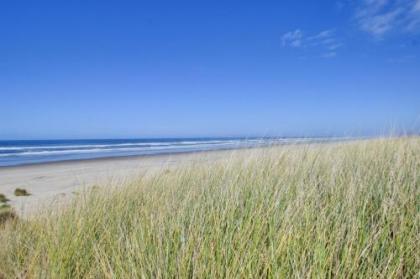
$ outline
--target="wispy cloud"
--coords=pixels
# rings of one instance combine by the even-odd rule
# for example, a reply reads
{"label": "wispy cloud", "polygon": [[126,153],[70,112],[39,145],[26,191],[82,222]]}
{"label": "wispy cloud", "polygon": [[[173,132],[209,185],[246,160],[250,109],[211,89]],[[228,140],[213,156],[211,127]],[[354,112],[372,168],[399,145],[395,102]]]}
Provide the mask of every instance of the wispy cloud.
{"label": "wispy cloud", "polygon": [[398,18],[402,12],[401,8],[396,10],[392,11],[382,14],[372,16],[368,15],[367,16],[363,15],[359,16],[359,21],[361,29],[365,31],[370,33],[375,36],[381,36],[385,33],[394,28],[397,23]]}
{"label": "wispy cloud", "polygon": [[337,56],[337,51],[343,44],[336,39],[335,31],[331,29],[320,31],[319,33],[307,35],[300,29],[296,29],[296,30],[285,33],[282,37],[282,43],[283,47],[287,47],[305,49],[310,49],[318,53],[322,57],[327,58],[331,58]]}
{"label": "wispy cloud", "polygon": [[282,37],[282,45],[284,46],[297,47],[301,47],[302,45],[303,34],[301,30],[297,29],[297,30],[285,33]]}
{"label": "wispy cloud", "polygon": [[327,52],[323,54],[322,55],[323,58],[333,58],[337,56],[337,53],[334,51],[329,51],[331,52]]}
{"label": "wispy cloud", "polygon": [[420,12],[420,0],[417,0],[413,8],[413,11],[416,12]]}
{"label": "wispy cloud", "polygon": [[417,58],[415,55],[403,55],[405,56],[395,57],[389,57],[387,60],[388,63],[397,64],[409,63],[410,62]]}
{"label": "wispy cloud", "polygon": [[356,5],[355,19],[358,24],[360,29],[372,35],[377,38],[382,38],[387,33],[392,32],[407,32],[416,31],[420,26],[420,0],[363,0],[360,4]]}

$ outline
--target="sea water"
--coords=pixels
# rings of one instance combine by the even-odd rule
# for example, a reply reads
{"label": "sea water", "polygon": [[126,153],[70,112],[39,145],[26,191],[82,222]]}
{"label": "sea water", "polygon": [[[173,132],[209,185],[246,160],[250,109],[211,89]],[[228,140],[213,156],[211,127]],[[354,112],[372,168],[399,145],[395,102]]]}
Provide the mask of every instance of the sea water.
{"label": "sea water", "polygon": [[100,139],[78,140],[22,140],[0,141],[0,167],[52,162],[72,160],[81,160],[101,158],[166,154],[188,152],[230,149],[261,146],[268,145],[331,140],[331,138],[159,138],[154,139]]}

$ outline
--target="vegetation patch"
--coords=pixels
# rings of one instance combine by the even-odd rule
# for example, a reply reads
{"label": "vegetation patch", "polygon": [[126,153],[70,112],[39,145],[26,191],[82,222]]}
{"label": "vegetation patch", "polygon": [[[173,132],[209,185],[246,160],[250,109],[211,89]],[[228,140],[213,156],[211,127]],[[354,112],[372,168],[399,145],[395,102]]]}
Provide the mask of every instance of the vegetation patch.
{"label": "vegetation patch", "polygon": [[49,278],[419,278],[419,187],[420,137],[411,138],[371,140],[320,145],[287,146],[237,152],[227,160],[208,163],[196,163],[133,181],[122,187],[82,193],[60,212],[38,214],[27,222],[18,222],[13,226],[5,226],[0,232],[0,270],[6,278]]}
{"label": "vegetation patch", "polygon": [[0,206],[0,227],[1,227],[8,221],[17,219],[17,216],[8,204],[4,204]]}
{"label": "vegetation patch", "polygon": [[15,196],[29,196],[30,194],[27,190],[20,188],[16,188],[14,192]]}
{"label": "vegetation patch", "polygon": [[4,194],[0,194],[0,203],[6,203],[10,200],[8,199],[7,198]]}

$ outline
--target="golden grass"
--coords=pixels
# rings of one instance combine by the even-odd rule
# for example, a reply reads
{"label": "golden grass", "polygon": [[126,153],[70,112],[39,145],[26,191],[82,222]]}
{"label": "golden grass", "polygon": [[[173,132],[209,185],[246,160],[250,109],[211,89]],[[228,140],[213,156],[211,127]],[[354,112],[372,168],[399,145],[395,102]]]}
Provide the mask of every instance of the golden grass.
{"label": "golden grass", "polygon": [[[8,204],[0,204],[0,229],[2,229],[2,226],[7,223],[11,221],[11,220],[15,220],[17,217],[13,210],[11,208]],[[1,279],[1,275],[0,277]]]}
{"label": "golden grass", "polygon": [[201,163],[168,171],[149,177],[144,177],[117,189],[97,190],[79,196],[64,210],[57,214],[44,213],[29,221],[10,221],[0,232],[0,273],[9,278],[24,276],[31,278],[287,278],[419,278],[420,142],[420,138],[410,138],[375,140],[336,144],[275,147],[254,151],[241,151],[225,162],[210,164]]}

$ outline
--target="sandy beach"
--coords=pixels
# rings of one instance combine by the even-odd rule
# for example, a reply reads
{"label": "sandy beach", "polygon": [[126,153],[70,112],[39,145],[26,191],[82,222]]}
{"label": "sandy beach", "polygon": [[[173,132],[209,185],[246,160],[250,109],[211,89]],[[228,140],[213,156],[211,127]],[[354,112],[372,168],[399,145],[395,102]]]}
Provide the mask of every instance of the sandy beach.
{"label": "sandy beach", "polygon": [[[66,200],[86,188],[95,185],[99,185],[105,187],[108,185],[122,185],[128,180],[166,168],[170,168],[184,164],[195,162],[213,162],[225,158],[234,151],[230,150],[223,151],[213,151],[164,155],[127,157],[60,162],[0,168],[0,193],[5,194],[10,201],[10,204],[20,216],[30,216],[38,211],[36,210],[46,206],[48,207]],[[15,196],[13,191],[17,188],[22,188],[27,190],[32,195],[28,196]]]}

